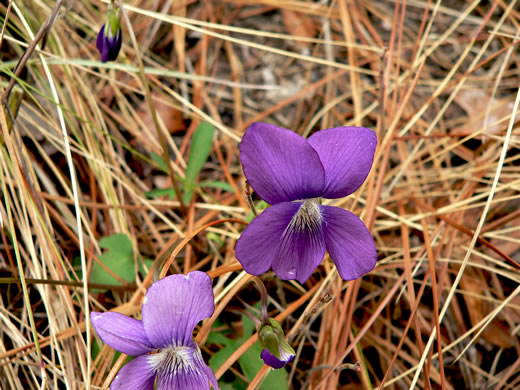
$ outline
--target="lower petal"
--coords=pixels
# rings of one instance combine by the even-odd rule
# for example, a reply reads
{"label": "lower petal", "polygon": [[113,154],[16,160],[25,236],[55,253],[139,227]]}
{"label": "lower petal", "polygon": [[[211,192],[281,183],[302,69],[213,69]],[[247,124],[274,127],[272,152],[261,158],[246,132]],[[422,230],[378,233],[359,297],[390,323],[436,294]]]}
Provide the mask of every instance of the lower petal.
{"label": "lower petal", "polygon": [[279,359],[275,356],[270,353],[269,350],[265,349],[261,351],[261,357],[265,364],[275,369],[279,369],[285,366],[286,364],[294,359],[294,355],[291,355],[288,359],[284,360]]}
{"label": "lower petal", "polygon": [[353,280],[358,278],[371,271],[375,266],[377,259],[377,252],[373,238],[363,222],[356,216],[350,212],[340,208],[331,206],[320,206],[323,220],[323,230],[326,248],[337,268],[340,277],[345,280]]}
{"label": "lower petal", "polygon": [[310,276],[322,261],[326,251],[322,228],[319,224],[316,229],[288,229],[284,232],[279,244],[277,255],[272,267],[277,276],[285,280],[297,280],[303,284]]}
{"label": "lower petal", "polygon": [[236,257],[246,272],[253,275],[259,275],[269,270],[276,258],[278,251],[281,238],[284,231],[299,208],[302,203],[284,202],[269,207],[253,220],[246,228],[241,235],[236,244],[235,251]]}
{"label": "lower petal", "polygon": [[148,359],[150,355],[143,355],[134,359],[125,365],[118,373],[112,383],[110,389],[115,390],[121,389],[124,390],[136,389],[145,390],[154,390],[155,372],[149,362]]}
{"label": "lower petal", "polygon": [[[183,390],[187,389],[194,390],[209,390],[211,382],[215,390],[219,389],[217,380],[211,370],[203,361],[199,363],[195,361],[195,355],[194,358],[193,365],[188,369],[180,368],[175,372],[170,372],[163,370],[158,371],[156,390]],[[211,374],[209,377],[208,374],[201,364],[207,368]]]}
{"label": "lower petal", "polygon": [[198,354],[194,358],[195,364],[199,371],[205,374],[207,378],[212,385],[214,390],[218,390],[219,389],[218,382],[213,371],[204,361],[201,355],[199,350]]}
{"label": "lower petal", "polygon": [[272,206],[252,221],[242,234],[236,244],[235,253],[238,260],[242,265],[245,271],[254,275],[262,274],[272,267],[277,276],[285,280],[297,280],[304,283],[318,266],[325,255],[325,246],[320,222],[310,229],[306,224],[291,224],[302,206],[301,202],[284,202]]}
{"label": "lower petal", "polygon": [[202,357],[199,347],[192,341],[189,346],[170,346],[164,349],[160,350],[157,354],[149,355],[149,361],[157,374],[157,390],[180,390],[184,389],[203,390],[209,390],[211,383],[215,389],[218,389],[218,383],[211,369],[205,363]]}

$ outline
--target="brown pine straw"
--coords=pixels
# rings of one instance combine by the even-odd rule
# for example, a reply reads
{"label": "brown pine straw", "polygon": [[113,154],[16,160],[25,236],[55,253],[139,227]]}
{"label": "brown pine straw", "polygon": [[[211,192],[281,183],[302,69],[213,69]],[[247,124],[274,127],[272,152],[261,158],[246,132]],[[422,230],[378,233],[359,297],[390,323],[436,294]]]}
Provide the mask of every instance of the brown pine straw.
{"label": "brown pine straw", "polygon": [[[95,311],[113,310],[138,318],[146,289],[158,276],[201,270],[212,276],[216,302],[215,316],[203,322],[195,333],[207,362],[222,346],[206,342],[212,331],[233,338],[242,332],[241,316],[260,300],[235,257],[234,246],[251,215],[250,204],[262,212],[257,194],[246,197],[246,182],[239,159],[239,140],[251,122],[263,121],[294,130],[307,138],[322,127],[363,125],[376,131],[379,142],[372,170],[364,184],[349,198],[323,201],[355,213],[366,223],[376,242],[379,257],[376,269],[357,281],[341,281],[328,254],[306,284],[280,280],[271,272],[261,277],[270,296],[269,315],[279,317],[297,356],[286,368],[289,389],[382,388],[448,388],[515,388],[520,385],[518,272],[520,248],[519,116],[512,118],[512,106],[519,83],[518,0],[506,2],[408,0],[335,2],[251,0],[153,2],[138,0],[124,4],[130,24],[123,23],[124,42],[118,61],[102,64],[95,46],[96,34],[104,21],[107,0],[86,7],[73,3],[53,22],[44,51],[29,52],[37,43],[30,38],[51,14],[54,2],[36,1],[37,16],[15,2],[0,5],[3,14],[0,89],[5,90],[16,72],[16,83],[24,92],[13,127],[4,106],[0,111],[0,170],[6,190],[0,205],[0,269],[4,283],[0,292],[0,387],[21,390],[54,386],[72,388],[107,388],[124,361],[92,331],[91,344],[102,347],[97,355],[86,349],[85,304]],[[182,188],[195,130],[202,121],[210,121],[216,128],[211,154],[200,171],[194,197],[183,208],[175,197],[146,195],[150,190]],[[115,234],[125,234],[133,244],[135,281],[128,282],[102,261],[100,241]],[[250,389],[264,387],[271,370],[264,366],[255,373],[243,373],[241,358],[257,339],[255,333],[216,370],[222,384],[241,379]],[[101,286],[88,274],[96,262],[120,283],[115,287]],[[79,186],[73,195],[62,133],[66,130]],[[77,265],[80,231],[84,240],[87,272],[80,279]],[[490,190],[511,122],[511,136],[495,190]],[[18,262],[29,292],[20,293]],[[29,59],[23,68],[13,69],[25,52]],[[65,114],[65,126],[58,121],[58,108]],[[478,221],[491,197],[485,221]],[[28,320],[28,304],[34,313],[34,325]],[[41,361],[35,349],[35,339],[41,347]],[[60,107],[50,92],[55,87]],[[345,369],[359,363],[359,371]],[[147,269],[151,258],[158,266]],[[8,210],[15,224],[8,224]],[[52,77],[44,73],[44,61]]]}

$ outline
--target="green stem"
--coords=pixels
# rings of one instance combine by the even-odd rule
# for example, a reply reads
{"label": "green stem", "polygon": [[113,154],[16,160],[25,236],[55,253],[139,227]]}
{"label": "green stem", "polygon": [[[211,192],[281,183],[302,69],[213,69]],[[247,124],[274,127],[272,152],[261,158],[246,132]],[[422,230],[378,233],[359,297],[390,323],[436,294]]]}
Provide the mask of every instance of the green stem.
{"label": "green stem", "polygon": [[[24,278],[25,283],[30,284],[40,284],[60,286],[83,287],[83,282],[77,281],[54,280],[44,279],[28,278]],[[105,284],[95,283],[88,283],[88,288],[93,288],[110,290],[133,291],[137,289],[136,284],[122,285]],[[16,284],[21,283],[21,279],[13,277],[0,277],[0,285],[5,284]]]}
{"label": "green stem", "polygon": [[268,310],[268,294],[264,284],[263,283],[258,277],[254,276],[252,279],[258,288],[260,292],[261,298],[261,304],[262,322],[265,326],[269,323]]}
{"label": "green stem", "polygon": [[245,188],[246,201],[249,206],[255,217],[258,216],[254,203],[252,199],[252,195],[251,188],[247,180],[246,181],[246,190]]}

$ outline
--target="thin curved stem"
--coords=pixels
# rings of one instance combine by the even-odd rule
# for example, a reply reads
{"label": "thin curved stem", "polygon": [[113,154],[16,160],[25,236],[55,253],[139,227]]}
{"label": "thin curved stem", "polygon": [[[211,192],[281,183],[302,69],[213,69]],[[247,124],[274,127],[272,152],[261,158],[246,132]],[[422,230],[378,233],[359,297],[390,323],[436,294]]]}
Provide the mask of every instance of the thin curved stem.
{"label": "thin curved stem", "polygon": [[267,325],[269,321],[268,312],[268,294],[264,284],[263,283],[258,277],[254,276],[252,280],[256,285],[258,288],[260,292],[261,298],[261,302],[262,324]]}

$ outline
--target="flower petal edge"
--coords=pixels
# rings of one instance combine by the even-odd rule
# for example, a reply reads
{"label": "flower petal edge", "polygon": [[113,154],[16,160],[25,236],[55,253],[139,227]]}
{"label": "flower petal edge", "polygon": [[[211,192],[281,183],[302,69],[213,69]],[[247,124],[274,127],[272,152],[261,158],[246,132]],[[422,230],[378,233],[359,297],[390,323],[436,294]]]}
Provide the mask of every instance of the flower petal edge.
{"label": "flower petal edge", "polygon": [[318,154],[323,165],[325,174],[324,190],[321,196],[325,198],[340,198],[349,195],[358,189],[365,180],[369,173],[372,166],[375,151],[377,144],[377,136],[372,130],[362,127],[339,127],[319,131],[309,137],[308,142]]}
{"label": "flower petal edge", "polygon": [[370,271],[375,267],[377,259],[377,252],[373,238],[371,234],[361,219],[352,213],[338,207],[320,205],[323,221],[323,227],[325,243],[328,252],[336,267],[341,278],[345,280],[354,280],[359,278]]}
{"label": "flower petal edge", "polygon": [[273,204],[288,201],[318,197],[323,191],[325,180],[325,171],[316,151],[308,144],[307,140],[290,130],[266,123],[254,122],[246,131],[240,144],[240,158],[245,175],[249,183],[259,196],[269,204]]}

